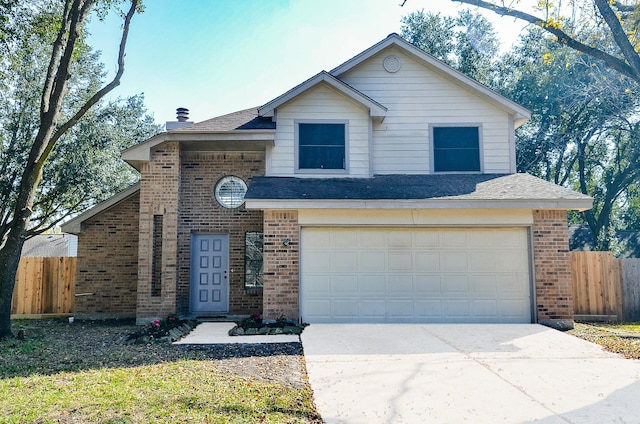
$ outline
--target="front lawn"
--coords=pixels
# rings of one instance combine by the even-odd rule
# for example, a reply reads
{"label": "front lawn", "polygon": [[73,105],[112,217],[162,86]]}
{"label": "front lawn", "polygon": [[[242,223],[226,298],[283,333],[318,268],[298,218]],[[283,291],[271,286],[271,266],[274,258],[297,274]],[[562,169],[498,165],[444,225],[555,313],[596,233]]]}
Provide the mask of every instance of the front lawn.
{"label": "front lawn", "polygon": [[313,404],[312,392],[307,382],[301,348],[298,343],[278,345],[255,345],[175,346],[168,344],[136,345],[124,344],[123,337],[140,328],[131,325],[90,323],[66,324],[62,322],[47,321],[17,323],[16,327],[27,327],[24,341],[16,340],[0,342],[0,423],[86,423],[180,423],[184,422],[209,423],[321,423]]}
{"label": "front lawn", "polygon": [[630,359],[640,359],[640,324],[636,323],[625,323],[621,324],[605,323],[576,323],[574,329],[569,331],[569,333],[584,339],[598,344],[608,351],[621,354]]}

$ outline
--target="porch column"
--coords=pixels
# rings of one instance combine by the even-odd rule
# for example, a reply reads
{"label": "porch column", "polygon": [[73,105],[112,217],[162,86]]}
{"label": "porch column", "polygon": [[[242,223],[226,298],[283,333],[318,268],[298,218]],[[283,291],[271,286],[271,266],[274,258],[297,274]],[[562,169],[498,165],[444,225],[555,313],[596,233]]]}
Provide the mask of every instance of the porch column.
{"label": "porch column", "polygon": [[276,319],[283,314],[286,318],[298,320],[299,316],[299,235],[298,212],[294,210],[264,210],[264,221],[263,268],[264,272],[263,283],[263,316],[268,319]]}
{"label": "porch column", "polygon": [[136,317],[138,324],[144,324],[155,318],[163,318],[176,311],[177,267],[177,246],[180,188],[180,172],[181,167],[180,146],[178,142],[166,142],[152,149],[150,161],[143,164],[141,171],[140,196],[140,223],[139,258]]}

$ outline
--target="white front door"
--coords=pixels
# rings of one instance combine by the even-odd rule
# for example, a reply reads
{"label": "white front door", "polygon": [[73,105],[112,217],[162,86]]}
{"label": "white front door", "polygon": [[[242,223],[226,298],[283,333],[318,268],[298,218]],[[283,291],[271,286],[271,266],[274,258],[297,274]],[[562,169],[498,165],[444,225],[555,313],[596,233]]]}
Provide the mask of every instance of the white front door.
{"label": "white front door", "polygon": [[190,293],[190,310],[195,313],[222,312],[228,312],[229,306],[229,286],[228,282],[229,266],[229,236],[225,234],[193,234],[191,240]]}

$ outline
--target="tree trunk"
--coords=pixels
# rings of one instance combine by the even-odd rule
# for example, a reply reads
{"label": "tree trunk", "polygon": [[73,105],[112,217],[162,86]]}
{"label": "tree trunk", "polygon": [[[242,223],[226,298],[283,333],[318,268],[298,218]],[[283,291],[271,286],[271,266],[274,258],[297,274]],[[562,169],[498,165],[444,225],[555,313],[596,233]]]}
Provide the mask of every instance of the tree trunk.
{"label": "tree trunk", "polygon": [[20,260],[22,247],[24,243],[24,238],[21,231],[17,234],[12,231],[9,235],[4,246],[0,250],[0,340],[8,339],[14,336],[11,330],[11,316],[12,298],[15,285],[16,276]]}

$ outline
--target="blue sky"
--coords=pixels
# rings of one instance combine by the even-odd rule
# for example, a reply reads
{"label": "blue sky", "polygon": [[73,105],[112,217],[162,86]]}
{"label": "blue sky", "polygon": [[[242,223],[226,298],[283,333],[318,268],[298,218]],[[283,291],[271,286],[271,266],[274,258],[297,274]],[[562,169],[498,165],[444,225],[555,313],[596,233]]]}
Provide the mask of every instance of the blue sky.
{"label": "blue sky", "polygon": [[[175,119],[175,108],[182,107],[190,108],[190,119],[197,122],[230,112],[263,104],[267,102],[322,70],[329,70],[386,37],[390,33],[400,31],[400,17],[420,9],[455,16],[462,6],[449,0],[408,0],[404,7],[400,7],[401,0],[145,0],[145,13],[133,17],[122,83],[113,93],[114,98],[144,93],[146,106],[159,123]],[[90,25],[91,45],[102,52],[106,70],[113,74],[115,67],[115,55],[119,40],[120,21],[111,16],[106,22],[95,21]],[[501,32],[503,40],[511,40],[524,25],[509,18],[501,18],[486,14]]]}

